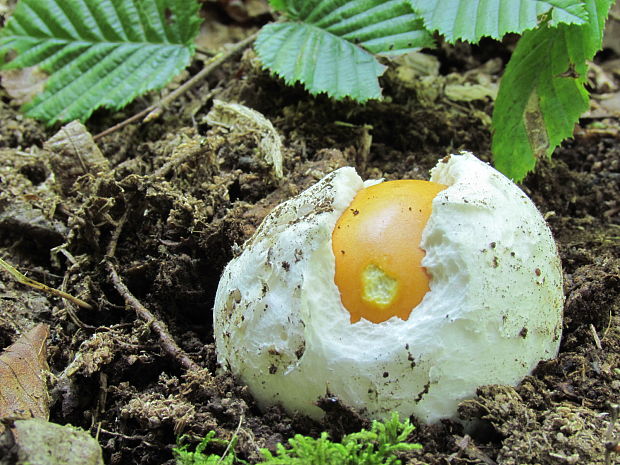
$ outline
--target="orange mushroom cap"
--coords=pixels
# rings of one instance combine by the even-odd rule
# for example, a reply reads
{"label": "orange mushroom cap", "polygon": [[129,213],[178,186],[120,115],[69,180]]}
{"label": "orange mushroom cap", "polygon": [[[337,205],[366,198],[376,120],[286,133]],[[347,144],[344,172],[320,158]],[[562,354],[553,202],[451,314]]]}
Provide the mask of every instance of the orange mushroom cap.
{"label": "orange mushroom cap", "polygon": [[437,194],[448,186],[427,181],[413,180],[402,180],[385,182],[360,190],[347,209],[338,220],[332,234],[332,246],[336,261],[335,282],[339,289],[343,305],[350,313],[352,323],[364,318],[376,324],[395,316],[405,320],[429,290],[429,277],[421,262],[426,252],[419,246],[423,230],[432,211],[432,201]]}

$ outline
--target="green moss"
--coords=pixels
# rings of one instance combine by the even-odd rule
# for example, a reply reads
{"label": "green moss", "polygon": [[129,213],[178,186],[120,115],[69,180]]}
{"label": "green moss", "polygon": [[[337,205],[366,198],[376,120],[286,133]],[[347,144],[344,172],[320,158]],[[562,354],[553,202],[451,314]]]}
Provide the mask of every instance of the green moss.
{"label": "green moss", "polygon": [[[396,452],[419,449],[423,446],[419,444],[406,443],[407,438],[414,429],[408,419],[401,423],[397,413],[393,413],[391,419],[385,422],[373,421],[371,429],[347,435],[339,442],[332,442],[324,431],[319,438],[296,435],[288,441],[288,447],[278,444],[275,455],[266,449],[262,449],[263,459],[259,464],[266,465],[398,465],[402,462],[396,457]],[[182,445],[183,438],[181,438],[179,444],[174,450],[178,465],[229,465],[248,464],[235,456],[234,449],[237,437],[232,438],[228,453],[222,456],[215,454],[206,455],[204,451],[210,443],[227,444],[223,441],[215,438],[215,431],[210,431],[193,452],[188,451],[188,445]]]}

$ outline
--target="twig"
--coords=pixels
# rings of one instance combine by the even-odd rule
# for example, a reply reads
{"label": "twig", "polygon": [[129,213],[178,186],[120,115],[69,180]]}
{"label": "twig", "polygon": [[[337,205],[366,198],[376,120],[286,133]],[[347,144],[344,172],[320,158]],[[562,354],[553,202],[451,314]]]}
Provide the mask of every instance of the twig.
{"label": "twig", "polygon": [[168,331],[165,324],[159,320],[147,309],[138,300],[129,290],[120,277],[111,261],[115,254],[117,244],[123,227],[127,219],[131,202],[128,202],[128,206],[117,224],[107,248],[106,253],[106,267],[110,274],[113,285],[124,300],[126,305],[133,308],[137,316],[150,325],[158,336],[164,352],[180,362],[183,367],[190,370],[198,370],[199,366],[189,358],[187,354],[178,346]]}
{"label": "twig", "polygon": [[133,308],[139,318],[146,322],[154,331],[159,338],[161,347],[163,351],[176,360],[187,370],[200,370],[199,365],[192,361],[186,353],[179,347],[170,334],[165,324],[154,316],[147,308],[143,306],[137,298],[133,295],[120,277],[112,261],[115,255],[119,239],[131,209],[132,199],[129,199],[126,203],[126,207],[124,213],[117,222],[107,247],[104,261],[111,278],[112,283],[125,302],[126,306]]}
{"label": "twig", "polygon": [[124,212],[120,219],[119,219],[113,232],[105,254],[106,258],[113,258],[115,254],[119,238],[129,213],[131,202],[128,202],[127,207]]}
{"label": "twig", "polygon": [[217,462],[217,464],[221,463],[234,445],[233,443],[234,443],[240,430],[243,420],[244,419],[243,414],[241,414],[239,420],[238,424],[234,433],[231,439],[228,443],[226,449]]}
{"label": "twig", "polygon": [[165,353],[166,353],[179,362],[185,369],[192,370],[198,370],[200,367],[194,362],[189,357],[177,344],[169,333],[164,323],[159,320],[146,308],[142,305],[139,301],[129,290],[119,276],[113,264],[108,260],[106,263],[106,267],[110,275],[111,280],[118,293],[123,297],[126,305],[134,309],[139,318],[146,322],[154,331],[160,339],[161,346]]}
{"label": "twig", "polygon": [[23,284],[52,295],[66,299],[81,307],[89,310],[93,310],[93,306],[86,302],[65,292],[48,286],[25,276],[12,266],[0,258],[0,268],[4,268],[15,280]]}
{"label": "twig", "polygon": [[[66,313],[76,326],[83,329],[95,330],[96,327],[86,324],[79,319],[77,315],[72,306],[64,306],[64,310]],[[71,272],[71,269],[77,266],[74,261],[72,267],[68,269],[63,278],[63,282],[62,282],[60,290],[64,291],[67,287],[68,280]]]}
{"label": "twig", "polygon": [[140,112],[117,124],[98,134],[93,137],[95,141],[120,129],[136,121],[145,117],[145,120],[149,121],[159,115],[168,104],[179,96],[183,94],[203,80],[214,70],[226,61],[244,49],[256,39],[258,31],[236,44],[228,50],[217,55],[199,72],[164,98],[158,103],[150,106]]}
{"label": "twig", "polygon": [[600,350],[602,350],[602,346],[601,341],[596,330],[595,326],[592,324],[590,324],[590,328],[596,347]]}
{"label": "twig", "polygon": [[119,437],[126,440],[139,441],[144,444],[150,447],[155,448],[161,448],[153,443],[146,440],[146,436],[138,435],[131,436],[117,432],[107,430],[99,425],[98,427],[97,434],[101,433],[108,434],[112,436]]}

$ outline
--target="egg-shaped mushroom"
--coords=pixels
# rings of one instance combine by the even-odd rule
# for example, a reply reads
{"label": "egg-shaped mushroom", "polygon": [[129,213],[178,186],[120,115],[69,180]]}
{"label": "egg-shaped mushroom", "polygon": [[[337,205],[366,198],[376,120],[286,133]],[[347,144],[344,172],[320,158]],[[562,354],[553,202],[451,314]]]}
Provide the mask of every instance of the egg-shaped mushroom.
{"label": "egg-shaped mushroom", "polygon": [[[315,403],[328,393],[370,418],[385,419],[393,410],[428,423],[455,416],[459,401],[474,397],[477,387],[488,384],[518,384],[542,360],[553,358],[559,349],[563,301],[561,266],[556,246],[546,222],[529,198],[510,180],[468,152],[440,159],[421,195],[414,186],[381,188],[380,181],[363,181],[350,166],[331,173],[305,191],[275,208],[244,246],[243,252],[227,265],[220,281],[214,305],[214,332],[219,365],[247,385],[261,407],[280,404],[289,411],[320,418],[323,412]],[[385,190],[392,199],[373,201]],[[411,282],[408,269],[420,275]],[[377,230],[373,232],[373,214],[377,217]],[[364,236],[369,230],[375,236],[368,241]],[[411,307],[403,310],[402,299]]]}

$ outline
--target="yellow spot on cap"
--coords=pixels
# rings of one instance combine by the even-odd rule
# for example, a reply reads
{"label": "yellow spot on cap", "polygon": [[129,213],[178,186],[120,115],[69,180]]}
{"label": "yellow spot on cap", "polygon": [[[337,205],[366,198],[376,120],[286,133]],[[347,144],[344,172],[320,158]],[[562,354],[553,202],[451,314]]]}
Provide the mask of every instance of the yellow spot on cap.
{"label": "yellow spot on cap", "polygon": [[370,264],[363,271],[362,276],[363,300],[380,308],[384,308],[390,305],[394,300],[398,291],[398,282],[387,274],[380,268],[374,264]]}

